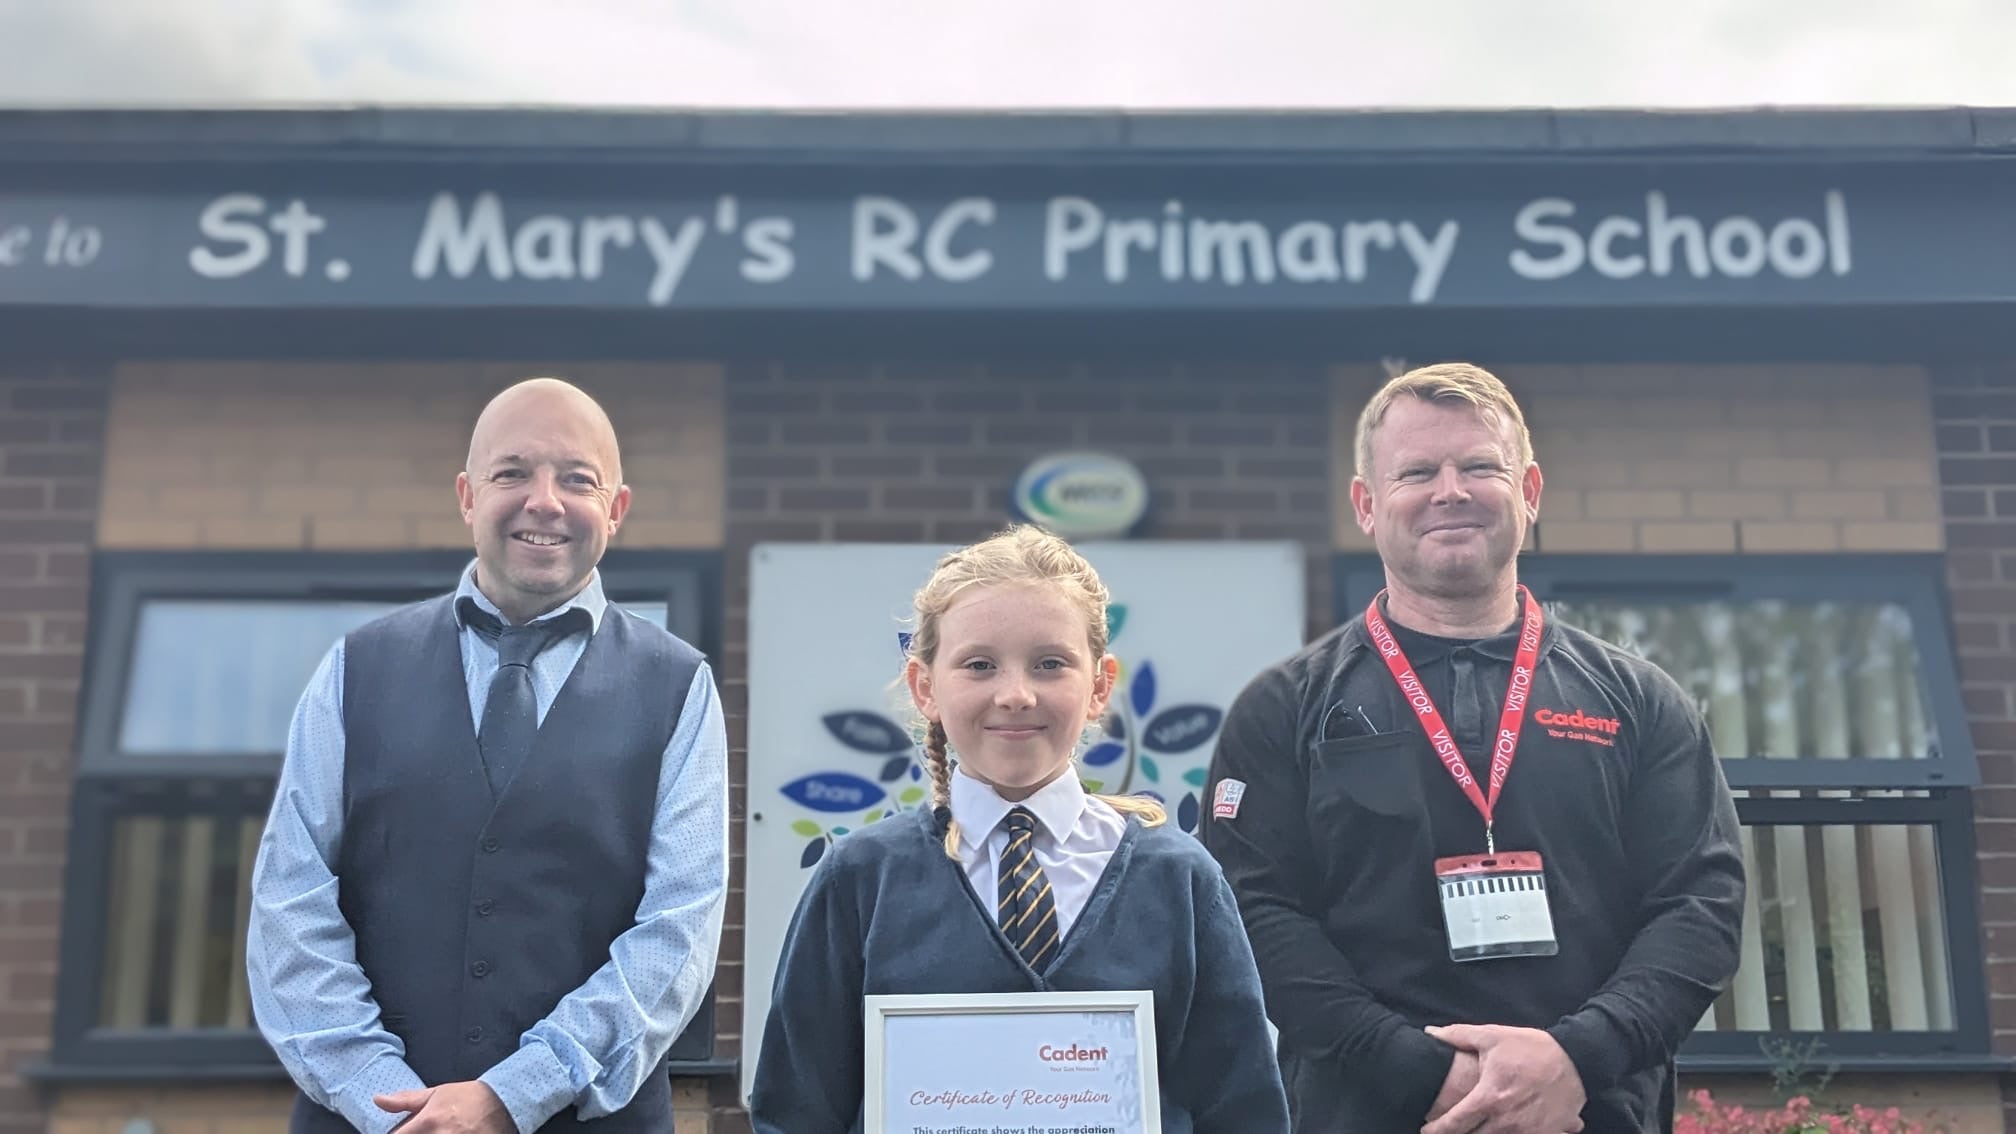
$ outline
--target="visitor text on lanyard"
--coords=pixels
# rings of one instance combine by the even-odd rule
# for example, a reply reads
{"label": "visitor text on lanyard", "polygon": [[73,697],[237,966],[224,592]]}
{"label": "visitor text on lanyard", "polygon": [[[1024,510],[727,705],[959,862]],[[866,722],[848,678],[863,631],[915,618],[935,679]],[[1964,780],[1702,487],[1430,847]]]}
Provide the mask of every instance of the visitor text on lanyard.
{"label": "visitor text on lanyard", "polygon": [[1371,602],[1364,616],[1369,634],[1412,709],[1418,714],[1440,761],[1485,820],[1487,853],[1495,853],[1493,814],[1518,745],[1533,684],[1544,623],[1543,611],[1523,584],[1516,588],[1524,611],[1518,644],[1490,763],[1488,796],[1480,787],[1461,754],[1441,713],[1423,686],[1380,611],[1384,591]]}

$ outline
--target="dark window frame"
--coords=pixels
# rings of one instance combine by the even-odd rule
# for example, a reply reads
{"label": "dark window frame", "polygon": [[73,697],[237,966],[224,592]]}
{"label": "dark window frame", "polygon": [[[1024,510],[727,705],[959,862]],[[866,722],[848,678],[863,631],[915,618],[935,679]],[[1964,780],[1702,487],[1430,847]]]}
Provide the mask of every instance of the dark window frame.
{"label": "dark window frame", "polygon": [[[1819,1044],[1813,1063],[1881,1070],[1961,1069],[2002,1062],[1993,1054],[1976,869],[1976,840],[1971,789],[1981,779],[1963,702],[1940,554],[1733,555],[1522,554],[1519,578],[1542,600],[1825,600],[1895,603],[1909,611],[1923,669],[1926,714],[1939,733],[1941,754],[1937,760],[1816,759],[1792,760],[1722,759],[1731,787],[1749,792],[1736,800],[1739,819],[1747,826],[1842,824],[1931,826],[1935,833],[1955,1027],[1944,1031],[1824,1032],[1729,1030],[1691,1033],[1677,1056],[1683,1070],[1760,1070],[1776,1065],[1764,1043]],[[1340,553],[1332,557],[1332,579],[1338,625],[1357,617],[1384,585],[1383,567],[1376,554]],[[1764,794],[1764,789],[1845,789],[1905,794],[1780,798]]]}
{"label": "dark window frame", "polygon": [[1794,1046],[1818,1042],[1817,1064],[1836,1058],[1863,1060],[1979,1057],[1993,1053],[1975,866],[1976,844],[1971,797],[1966,791],[1941,789],[1922,796],[1833,798],[1738,798],[1738,818],[1745,826],[1906,825],[1931,827],[1935,835],[1954,1028],[1947,1030],[1865,1032],[1739,1031],[1695,1032],[1684,1042],[1681,1053],[1684,1065],[1694,1056],[1726,1063],[1746,1057],[1771,1062],[1760,1046],[1761,1040],[1788,1041]]}
{"label": "dark window frame", "polygon": [[[473,556],[463,551],[329,553],[289,552],[99,552],[93,556],[91,602],[61,929],[61,949],[50,1065],[37,1070],[37,1078],[148,1079],[167,1073],[240,1078],[285,1077],[257,1028],[123,1029],[101,1027],[114,830],[122,815],[265,817],[283,756],[281,752],[219,756],[132,756],[116,749],[140,611],[155,599],[354,599],[414,601],[451,590]],[[600,564],[603,587],[613,601],[666,601],[670,626],[718,667],[722,648],[719,553],[611,549]],[[714,991],[710,986],[695,1017],[667,1056],[674,1075],[732,1074],[736,1063],[716,1057]]]}
{"label": "dark window frame", "polygon": [[[1929,554],[1887,554],[1824,556],[1739,556],[1533,555],[1520,557],[1520,578],[1541,601],[1618,601],[1667,599],[1700,601],[1825,600],[1897,604],[1910,614],[1924,679],[1926,711],[1939,736],[1940,756],[1932,759],[1776,759],[1724,758],[1721,765],[1732,788],[1833,789],[1975,788],[1981,782],[1964,706],[1943,580],[1943,557]],[[1384,583],[1377,556],[1339,555],[1333,577],[1342,621],[1359,614]]]}
{"label": "dark window frame", "polygon": [[[78,776],[276,775],[283,752],[203,756],[126,754],[118,748],[140,610],[150,599],[290,599],[415,601],[451,590],[472,558],[469,553],[427,551],[375,553],[254,552],[238,553],[101,552],[94,556],[86,672],[78,730]],[[665,594],[669,625],[694,629],[680,635],[717,662],[720,648],[719,605],[704,598],[718,592],[718,556],[712,553],[610,550],[600,567],[604,590],[613,600]]]}

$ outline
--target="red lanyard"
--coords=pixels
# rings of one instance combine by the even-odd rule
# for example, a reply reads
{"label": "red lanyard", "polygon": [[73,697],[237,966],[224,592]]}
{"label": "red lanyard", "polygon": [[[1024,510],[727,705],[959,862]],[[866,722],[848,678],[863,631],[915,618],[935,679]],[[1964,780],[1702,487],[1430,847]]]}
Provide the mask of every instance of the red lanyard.
{"label": "red lanyard", "polygon": [[1460,753],[1443,718],[1392,633],[1379,609],[1384,592],[1375,598],[1365,613],[1366,625],[1374,643],[1411,707],[1418,715],[1442,763],[1485,820],[1487,853],[1496,853],[1492,824],[1493,812],[1516,752],[1534,676],[1545,617],[1539,605],[1522,584],[1517,589],[1525,614],[1491,761],[1489,797],[1484,795]]}

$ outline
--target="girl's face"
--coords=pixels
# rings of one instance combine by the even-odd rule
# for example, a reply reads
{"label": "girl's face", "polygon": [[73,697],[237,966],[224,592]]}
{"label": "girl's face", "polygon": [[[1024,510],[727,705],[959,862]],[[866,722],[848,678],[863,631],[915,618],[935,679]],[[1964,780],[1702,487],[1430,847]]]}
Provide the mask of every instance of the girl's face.
{"label": "girl's face", "polygon": [[1068,769],[1085,726],[1103,714],[1117,670],[1117,659],[1091,657],[1085,616],[1057,586],[1044,584],[999,584],[970,587],[939,617],[939,651],[928,668],[913,658],[905,674],[917,707],[926,719],[942,725],[965,773],[990,785],[1006,800],[1024,799]]}

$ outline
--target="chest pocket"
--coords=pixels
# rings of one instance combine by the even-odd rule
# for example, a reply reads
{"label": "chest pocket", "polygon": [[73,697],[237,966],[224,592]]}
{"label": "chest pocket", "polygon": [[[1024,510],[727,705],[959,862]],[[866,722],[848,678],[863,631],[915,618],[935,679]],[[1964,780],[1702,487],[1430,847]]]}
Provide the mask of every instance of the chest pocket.
{"label": "chest pocket", "polygon": [[1350,808],[1373,816],[1420,821],[1422,801],[1415,749],[1417,738],[1408,732],[1323,741],[1316,744],[1311,807],[1330,805]]}
{"label": "chest pocket", "polygon": [[1432,890],[1432,830],[1419,773],[1427,739],[1409,732],[1319,742],[1314,748],[1308,815],[1311,832],[1321,855],[1323,903],[1356,908],[1371,903],[1396,912],[1395,921],[1411,924],[1421,912],[1412,908]]}
{"label": "chest pocket", "polygon": [[1348,874],[1392,861],[1419,841],[1423,848],[1429,844],[1429,818],[1424,804],[1419,768],[1425,739],[1405,732],[1319,742],[1315,747],[1308,805],[1309,825],[1333,870]]}

